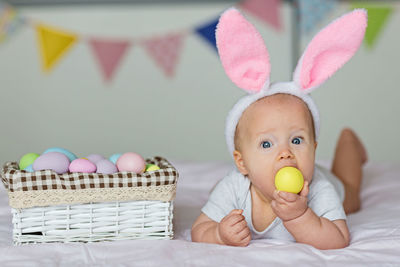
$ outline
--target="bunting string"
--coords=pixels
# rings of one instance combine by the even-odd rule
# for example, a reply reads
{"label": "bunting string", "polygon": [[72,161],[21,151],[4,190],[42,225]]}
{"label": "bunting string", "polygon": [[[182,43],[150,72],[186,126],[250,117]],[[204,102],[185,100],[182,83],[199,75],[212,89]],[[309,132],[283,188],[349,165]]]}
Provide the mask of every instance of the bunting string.
{"label": "bunting string", "polygon": [[[8,4],[0,2],[0,43],[6,41],[24,25],[28,25],[36,31],[38,51],[41,57],[41,67],[44,73],[49,73],[73,48],[77,42],[87,43],[97,64],[105,82],[111,82],[116,71],[132,46],[142,46],[150,58],[163,72],[168,79],[174,77],[182,52],[186,37],[190,34],[195,34],[216,52],[215,30],[218,22],[219,16],[209,20],[196,27],[162,34],[155,36],[139,38],[109,38],[83,35],[42,22],[24,17],[21,17],[17,10]],[[315,27],[319,27],[318,23],[334,9],[338,0],[295,0],[300,17],[299,30],[305,34],[311,32]],[[283,27],[281,20],[281,0],[243,0],[237,6],[278,31],[282,31]],[[393,7],[366,4],[358,3],[351,4],[351,8],[364,8],[368,9],[369,21],[365,41],[370,48],[376,43],[377,37],[384,27],[393,11]]]}

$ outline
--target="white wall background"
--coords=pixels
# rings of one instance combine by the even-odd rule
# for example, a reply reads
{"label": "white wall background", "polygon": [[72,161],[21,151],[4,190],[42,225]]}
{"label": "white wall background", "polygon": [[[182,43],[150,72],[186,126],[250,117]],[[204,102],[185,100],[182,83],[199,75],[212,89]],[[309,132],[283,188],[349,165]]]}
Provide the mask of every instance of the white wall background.
{"label": "white wall background", "polygon": [[[193,33],[186,38],[175,78],[169,80],[141,47],[134,44],[121,64],[111,84],[104,83],[99,69],[87,43],[79,42],[55,67],[48,75],[42,73],[34,28],[26,26],[5,43],[0,45],[0,117],[2,123],[0,137],[0,161],[16,160],[27,152],[41,152],[47,148],[54,146],[64,147],[82,157],[92,153],[100,153],[108,156],[117,152],[136,151],[144,156],[161,155],[171,159],[204,160],[230,160],[225,144],[224,133],[224,120],[230,108],[243,93],[227,78],[213,49]],[[397,140],[400,135],[400,127],[398,118],[400,93],[396,80],[399,76],[400,16],[397,10],[390,19],[373,50],[362,47],[351,61],[313,95],[320,109],[322,121],[321,137],[317,157],[327,159],[332,157],[335,141],[342,127],[351,126],[357,131],[366,144],[371,160],[399,162]],[[186,5],[121,5],[111,6],[25,7],[18,10],[25,16],[84,35],[100,37],[147,37],[180,29],[193,28],[218,16],[228,6],[223,4],[190,4]],[[247,18],[254,23],[261,33],[269,49],[272,67],[272,81],[287,80],[291,77],[290,32],[290,9],[285,5],[282,11],[284,28],[282,32],[277,32],[248,14]],[[328,23],[330,19],[347,12],[345,6],[340,6],[319,28]],[[305,36],[303,47],[312,36]]]}

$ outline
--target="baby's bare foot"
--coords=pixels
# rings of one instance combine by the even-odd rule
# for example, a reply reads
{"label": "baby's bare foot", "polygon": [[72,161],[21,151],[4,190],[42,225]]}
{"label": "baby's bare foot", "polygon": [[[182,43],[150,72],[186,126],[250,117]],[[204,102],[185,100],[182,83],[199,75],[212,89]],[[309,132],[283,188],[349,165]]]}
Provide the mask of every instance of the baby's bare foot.
{"label": "baby's bare foot", "polygon": [[363,144],[360,139],[353,130],[349,128],[346,128],[342,130],[341,135],[339,140],[342,142],[351,143],[349,144],[354,144],[359,152],[361,162],[362,166],[364,164],[368,161],[368,157],[367,152],[364,145]]}
{"label": "baby's bare foot", "polygon": [[344,210],[348,213],[354,212],[360,209],[360,194],[362,175],[362,166],[367,160],[368,156],[364,146],[353,130],[347,128],[342,130],[336,148],[335,156],[332,167],[332,172],[343,182],[345,189]]}

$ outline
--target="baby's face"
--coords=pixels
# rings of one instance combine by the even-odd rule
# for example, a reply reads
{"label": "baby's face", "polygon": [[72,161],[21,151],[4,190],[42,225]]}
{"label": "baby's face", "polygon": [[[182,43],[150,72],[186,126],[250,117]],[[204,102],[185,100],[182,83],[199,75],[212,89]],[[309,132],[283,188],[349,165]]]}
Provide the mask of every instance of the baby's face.
{"label": "baby's face", "polygon": [[247,108],[239,121],[237,128],[236,149],[234,153],[235,162],[238,168],[241,173],[248,176],[252,183],[262,194],[266,199],[271,200],[275,189],[274,178],[277,171],[281,168],[287,166],[292,166],[297,168],[302,172],[304,179],[310,182],[312,178],[314,167],[316,144],[314,137],[314,132],[311,115],[305,103],[296,97],[290,95],[280,94],[266,97],[254,103]]}

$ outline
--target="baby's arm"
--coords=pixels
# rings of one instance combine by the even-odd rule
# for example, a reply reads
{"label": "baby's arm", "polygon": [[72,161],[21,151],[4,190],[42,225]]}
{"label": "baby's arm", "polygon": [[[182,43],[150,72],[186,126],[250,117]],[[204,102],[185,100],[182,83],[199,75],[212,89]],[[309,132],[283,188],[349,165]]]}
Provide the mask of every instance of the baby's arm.
{"label": "baby's arm", "polygon": [[331,221],[325,218],[317,216],[307,205],[308,183],[306,182],[303,189],[299,195],[285,192],[274,192],[274,199],[271,204],[274,211],[282,220],[285,227],[293,236],[296,240],[298,242],[309,244],[319,249],[334,249],[347,247],[349,243],[349,232],[345,220],[339,220]]}
{"label": "baby's arm", "polygon": [[191,235],[194,242],[201,242],[212,243],[236,246],[247,246],[251,239],[250,231],[245,220],[244,216],[242,214],[243,210],[234,209],[218,223],[212,220],[207,216],[203,213],[197,218],[192,227]]}
{"label": "baby's arm", "polygon": [[349,244],[349,232],[345,220],[339,220],[331,221],[323,217],[318,217],[309,207],[306,212],[301,216],[291,221],[283,222],[288,231],[293,235],[297,242],[309,244],[319,249],[337,249],[347,247]]}

